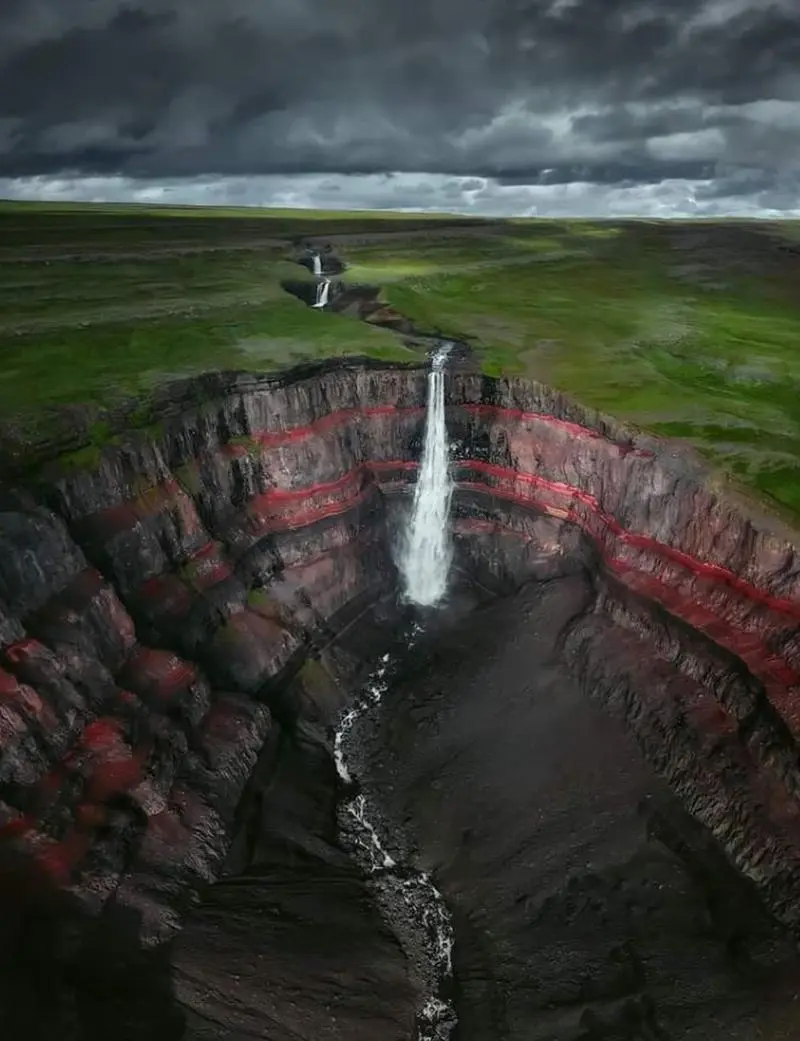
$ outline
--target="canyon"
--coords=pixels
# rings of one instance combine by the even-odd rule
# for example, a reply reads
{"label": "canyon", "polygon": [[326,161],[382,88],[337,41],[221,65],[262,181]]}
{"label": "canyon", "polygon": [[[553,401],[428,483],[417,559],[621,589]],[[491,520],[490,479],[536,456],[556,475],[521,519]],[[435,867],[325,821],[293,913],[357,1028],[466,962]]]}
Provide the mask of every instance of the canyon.
{"label": "canyon", "polygon": [[622,426],[531,380],[488,378],[455,358],[445,374],[445,417],[451,448],[453,561],[446,607],[423,615],[423,637],[410,655],[407,632],[422,616],[399,595],[397,552],[422,454],[428,367],[350,358],[295,368],[273,377],[228,372],[173,383],[160,391],[157,428],[123,433],[87,463],[55,454],[0,485],[0,862],[2,1022],[9,1037],[321,1038],[411,1038],[425,985],[408,954],[403,924],[382,913],[362,871],[342,844],[336,814],[345,792],[333,758],[334,729],[383,654],[395,663],[384,711],[356,735],[357,786],[377,809],[394,858],[432,873],[453,915],[455,1038],[623,1039],[796,1037],[797,938],[800,933],[800,709],[800,556],[794,532],[739,496],[689,452]]}

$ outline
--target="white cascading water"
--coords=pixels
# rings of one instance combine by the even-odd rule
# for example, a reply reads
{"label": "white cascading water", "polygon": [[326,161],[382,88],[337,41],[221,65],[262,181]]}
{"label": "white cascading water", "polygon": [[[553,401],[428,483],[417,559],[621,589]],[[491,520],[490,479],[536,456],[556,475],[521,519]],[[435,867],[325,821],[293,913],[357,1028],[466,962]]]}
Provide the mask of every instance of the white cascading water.
{"label": "white cascading water", "polygon": [[[387,849],[390,840],[379,833],[385,829],[363,791],[339,805],[340,834],[364,870],[378,902],[390,920],[397,922],[398,907],[406,908],[399,916],[411,924],[411,936],[405,931],[397,937],[424,979],[424,996],[417,1010],[417,1041],[448,1041],[457,1019],[453,1003],[441,992],[452,980],[454,935],[453,924],[442,894],[429,875],[412,867],[408,862],[400,863]],[[357,728],[371,713],[378,709],[390,685],[394,662],[389,654],[385,654],[354,704],[341,718],[335,733],[334,755],[338,776],[348,786],[354,781],[348,762],[352,741],[358,742]],[[408,647],[412,648],[423,628],[418,623],[408,635]],[[402,939],[411,944],[407,949]]]}
{"label": "white cascading water", "polygon": [[317,285],[316,296],[316,301],[312,306],[316,308],[324,308],[328,301],[330,283],[329,279],[325,279]]}
{"label": "white cascading water", "polygon": [[[441,893],[428,873],[414,869],[406,855],[402,864],[388,851],[389,839],[382,836],[382,820],[362,790],[339,805],[340,834],[366,872],[378,900],[390,920],[397,921],[398,906],[404,907],[399,919],[410,923],[411,935],[402,930],[396,935],[421,975],[425,996],[417,1012],[417,1041],[448,1041],[457,1020],[453,1005],[444,993],[453,975],[452,954],[454,942],[453,923]],[[448,518],[453,488],[450,470],[445,414],[445,364],[453,344],[443,343],[433,357],[428,383],[428,397],[422,461],[414,495],[412,510],[398,564],[403,579],[405,595],[412,602],[428,608],[437,605],[445,595],[452,553]],[[340,719],[334,737],[334,756],[338,775],[346,786],[354,781],[348,761],[359,745],[358,726],[377,710],[389,689],[394,663],[386,653],[354,704]],[[408,647],[412,648],[423,627],[417,622],[408,636]]]}
{"label": "white cascading water", "polygon": [[403,581],[405,595],[412,602],[426,607],[435,606],[445,595],[452,556],[452,546],[448,522],[453,485],[450,469],[445,414],[445,364],[452,347],[452,343],[444,343],[433,357],[428,382],[427,412],[422,459],[418,479],[415,487],[411,515],[405,532],[398,565]]}
{"label": "white cascading water", "polygon": [[313,274],[318,277],[322,275],[322,263],[320,254],[316,253],[312,255],[313,270]]}

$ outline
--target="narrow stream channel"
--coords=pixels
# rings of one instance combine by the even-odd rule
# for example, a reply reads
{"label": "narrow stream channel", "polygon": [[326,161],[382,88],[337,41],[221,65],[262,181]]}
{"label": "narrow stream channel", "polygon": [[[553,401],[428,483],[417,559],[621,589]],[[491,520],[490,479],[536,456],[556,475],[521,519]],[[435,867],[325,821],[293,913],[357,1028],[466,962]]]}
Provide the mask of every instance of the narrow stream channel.
{"label": "narrow stream channel", "polygon": [[[411,864],[409,852],[400,849],[396,836],[391,840],[375,806],[353,775],[351,760],[359,760],[360,731],[370,715],[379,710],[383,698],[389,688],[397,661],[385,653],[362,689],[353,706],[343,715],[336,730],[334,748],[336,768],[346,793],[339,805],[339,833],[344,845],[364,871],[378,906],[393,928],[408,960],[412,978],[424,995],[416,1015],[417,1041],[447,1041],[458,1019],[451,1000],[454,935],[451,918],[441,893],[427,873],[418,870]],[[407,645],[410,651],[423,628],[417,623],[408,634]]]}
{"label": "narrow stream channel", "polygon": [[[381,912],[391,926],[406,955],[412,981],[422,996],[416,1012],[416,1041],[447,1041],[457,1021],[451,995],[452,990],[454,930],[443,896],[429,875],[413,866],[413,851],[403,848],[403,840],[393,828],[391,841],[375,800],[368,795],[366,778],[354,776],[364,733],[388,690],[398,661],[389,654],[383,656],[347,712],[339,719],[334,738],[335,765],[345,793],[338,806],[339,835],[343,845],[363,870]],[[449,530],[449,512],[452,490],[445,416],[444,369],[454,343],[426,335],[432,346],[423,454],[411,511],[397,562],[406,600],[430,609],[444,597],[452,554]],[[329,284],[320,253],[311,253],[311,267],[318,283],[313,307],[324,308],[328,302]],[[410,651],[424,628],[416,622],[406,634],[405,646]]]}

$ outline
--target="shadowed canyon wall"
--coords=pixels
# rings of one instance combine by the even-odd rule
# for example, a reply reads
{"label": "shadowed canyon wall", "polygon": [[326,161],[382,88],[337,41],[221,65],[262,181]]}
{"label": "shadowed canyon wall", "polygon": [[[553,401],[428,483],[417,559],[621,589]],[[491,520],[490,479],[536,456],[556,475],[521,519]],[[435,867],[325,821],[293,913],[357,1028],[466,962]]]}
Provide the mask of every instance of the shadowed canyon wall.
{"label": "shadowed canyon wall", "polygon": [[[241,806],[256,797],[253,772],[273,770],[274,848],[287,849],[292,871],[310,870],[310,830],[298,839],[297,813],[316,818],[326,846],[322,859],[363,904],[364,933],[381,929],[330,828],[336,777],[330,762],[330,729],[383,637],[365,635],[378,617],[388,630],[399,613],[392,549],[421,451],[427,372],[360,361],[302,368],[276,380],[237,374],[173,386],[158,430],[119,439],[88,465],[63,460],[0,490],[0,900],[10,944],[36,911],[67,961],[78,948],[157,950],[169,945],[200,892],[217,879],[246,870],[262,837],[241,837]],[[785,534],[745,515],[689,456],[588,412],[539,384],[458,371],[448,374],[448,420],[457,484],[453,515],[457,573],[492,594],[578,570],[590,576],[591,594],[559,638],[587,695],[625,721],[653,765],[785,926],[800,933],[799,737],[800,733],[800,556]],[[388,1038],[409,1036],[411,990],[391,936],[382,934],[377,948],[364,945],[367,987],[386,993],[380,1028]],[[317,763],[319,778],[303,795],[303,755]],[[345,1037],[326,1018],[307,1027],[318,1036]],[[281,758],[281,740],[290,733],[303,753]]]}

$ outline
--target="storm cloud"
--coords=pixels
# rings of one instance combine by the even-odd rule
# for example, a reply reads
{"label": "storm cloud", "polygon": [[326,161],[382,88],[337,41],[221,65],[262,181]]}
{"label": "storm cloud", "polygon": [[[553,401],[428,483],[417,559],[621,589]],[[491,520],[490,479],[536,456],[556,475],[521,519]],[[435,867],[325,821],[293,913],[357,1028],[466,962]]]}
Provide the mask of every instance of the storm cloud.
{"label": "storm cloud", "polygon": [[315,183],[322,195],[387,197],[397,206],[513,212],[537,210],[569,197],[624,198],[630,211],[657,196],[679,212],[716,212],[715,207],[766,213],[797,212],[800,163],[800,4],[795,0],[449,0],[198,0],[178,5],[175,0],[4,0],[0,13],[0,187],[4,195],[96,197],[101,185],[128,198],[160,192],[175,201],[197,201],[198,194],[265,204],[291,193],[304,198]]}

